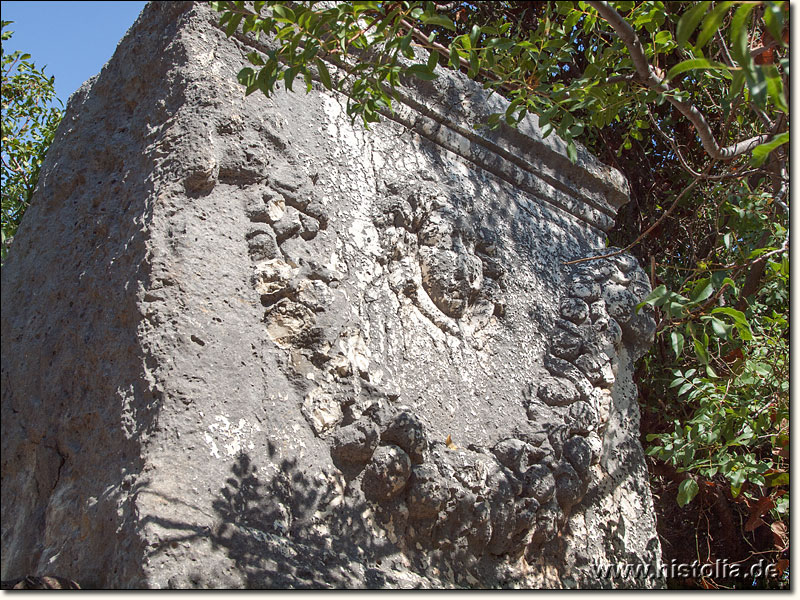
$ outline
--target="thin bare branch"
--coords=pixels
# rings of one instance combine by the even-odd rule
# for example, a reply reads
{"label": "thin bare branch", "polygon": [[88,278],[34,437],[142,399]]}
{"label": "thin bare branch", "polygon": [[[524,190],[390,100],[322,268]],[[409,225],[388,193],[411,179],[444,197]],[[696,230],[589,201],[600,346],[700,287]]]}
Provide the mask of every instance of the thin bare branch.
{"label": "thin bare branch", "polygon": [[750,151],[770,138],[770,134],[763,134],[736,143],[726,147],[720,147],[703,114],[692,104],[676,98],[673,90],[648,62],[641,42],[633,29],[607,2],[592,0],[586,3],[593,7],[614,30],[628,49],[640,80],[651,89],[665,95],[666,99],[682,113],[694,125],[703,147],[710,157],[717,160],[729,160]]}
{"label": "thin bare branch", "polygon": [[648,116],[656,130],[671,146],[683,168],[694,177],[706,180],[721,180],[744,177],[761,172],[761,169],[754,169],[746,171],[733,173],[729,173],[718,175],[705,175],[696,171],[691,167],[683,156],[677,143],[674,139],[666,134],[661,128],[657,121],[648,108],[647,110]]}
{"label": "thin bare branch", "polygon": [[[701,180],[700,178],[695,178],[690,185],[685,188],[675,199],[672,204],[663,215],[644,232],[637,237],[631,244],[622,249],[605,255],[583,258],[565,262],[562,264],[567,265],[575,264],[592,260],[597,260],[605,258],[609,258],[626,252],[639,243],[657,227],[674,211],[681,199],[689,193]],[[707,167],[706,172],[713,166],[713,162]]]}

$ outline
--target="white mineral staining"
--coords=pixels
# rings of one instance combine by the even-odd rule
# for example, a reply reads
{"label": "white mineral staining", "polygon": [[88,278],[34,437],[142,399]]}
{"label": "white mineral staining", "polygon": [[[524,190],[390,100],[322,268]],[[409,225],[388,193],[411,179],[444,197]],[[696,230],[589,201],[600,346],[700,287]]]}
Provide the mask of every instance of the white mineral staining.
{"label": "white mineral staining", "polygon": [[303,414],[317,435],[323,434],[341,422],[343,415],[340,403],[331,393],[326,391],[320,387],[316,387],[309,392],[304,401],[301,409]]}
{"label": "white mineral staining", "polygon": [[297,268],[290,265],[281,259],[271,259],[258,262],[254,265],[254,274],[252,283],[257,293],[266,297],[266,301],[277,298],[286,291],[289,283],[297,272]]}
{"label": "white mineral staining", "polygon": [[223,458],[216,442],[220,442],[226,457],[236,457],[240,452],[252,450],[256,447],[253,438],[256,433],[261,431],[260,426],[249,423],[246,419],[242,418],[234,425],[230,422],[229,418],[223,415],[215,415],[215,422],[208,426],[208,432],[204,433],[204,439],[209,448],[211,456],[215,458]]}

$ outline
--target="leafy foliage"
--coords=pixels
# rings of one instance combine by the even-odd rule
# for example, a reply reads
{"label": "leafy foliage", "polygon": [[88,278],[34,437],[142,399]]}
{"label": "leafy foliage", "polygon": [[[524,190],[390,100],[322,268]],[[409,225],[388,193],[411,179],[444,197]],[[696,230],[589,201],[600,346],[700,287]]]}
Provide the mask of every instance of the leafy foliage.
{"label": "leafy foliage", "polygon": [[459,70],[509,99],[509,110],[475,126],[518,123],[527,114],[536,114],[545,135],[555,132],[566,141],[574,161],[577,139],[628,176],[633,201],[621,210],[609,241],[633,253],[649,268],[654,290],[644,303],[654,306],[660,319],[655,346],[637,368],[650,454],[683,475],[676,499],[685,507],[708,488],[727,481],[729,501],[749,510],[740,536],[752,547],[759,527],[767,526],[776,536],[774,546],[755,548],[754,552],[773,552],[777,564],[785,566],[789,538],[782,534],[788,523],[788,276],[789,211],[788,2],[681,2],[639,1],[597,2],[396,2],[214,2],[228,35],[269,35],[264,53],[253,52],[238,77],[248,94],[259,90],[268,95],[302,77],[309,91],[314,80],[348,95],[348,115],[369,125],[392,108],[393,93],[409,77],[436,79],[438,66]]}
{"label": "leafy foliage", "polygon": [[[37,182],[42,162],[63,114],[62,109],[49,105],[55,100],[54,77],[48,77],[31,62],[30,55],[16,51],[7,55],[4,47],[2,53],[2,259],[4,260],[10,243],[29,204]],[[14,32],[5,30],[12,22],[2,21],[2,41],[7,42]]]}

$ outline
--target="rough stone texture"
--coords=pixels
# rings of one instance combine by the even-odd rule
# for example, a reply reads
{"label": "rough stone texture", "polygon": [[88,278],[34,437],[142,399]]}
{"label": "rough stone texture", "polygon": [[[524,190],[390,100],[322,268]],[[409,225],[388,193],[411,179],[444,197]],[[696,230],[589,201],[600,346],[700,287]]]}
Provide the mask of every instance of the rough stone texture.
{"label": "rough stone texture", "polygon": [[604,253],[604,234],[627,195],[622,177],[583,152],[572,166],[559,139],[542,139],[533,117],[516,129],[476,130],[470,126],[506,104],[453,72],[405,90],[395,112],[368,132],[345,117],[346,97],[321,91],[246,97],[234,77],[246,52],[266,49],[240,36],[226,40],[207,5],[169,1],[149,4],[104,69],[74,94],[43,169],[38,190],[2,272],[2,579],[49,573],[92,587],[597,587],[659,585],[658,578],[603,580],[592,571],[593,563],[655,563],[660,554],[638,428],[633,362],[649,344],[655,323],[632,308],[649,290],[646,276],[629,255],[565,266],[566,261]]}

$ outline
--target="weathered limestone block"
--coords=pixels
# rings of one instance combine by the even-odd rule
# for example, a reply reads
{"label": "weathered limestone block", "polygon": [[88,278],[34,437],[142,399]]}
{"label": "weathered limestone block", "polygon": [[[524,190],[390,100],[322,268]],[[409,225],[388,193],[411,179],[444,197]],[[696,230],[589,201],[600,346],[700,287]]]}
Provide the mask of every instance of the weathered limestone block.
{"label": "weathered limestone block", "polygon": [[649,291],[647,278],[632,256],[573,261],[610,253],[603,241],[628,193],[622,176],[581,150],[575,165],[555,135],[543,140],[534,116],[515,129],[475,130],[472,126],[507,103],[451,71],[403,90],[394,111],[368,131],[346,118],[346,96],[323,91],[245,97],[234,76],[247,52],[270,49],[239,34],[227,39],[206,3],[149,3],[100,74],[74,94],[45,162],[37,191],[2,271],[2,579],[57,575],[89,587],[373,587],[378,588],[659,586],[659,578],[605,580],[591,567],[614,562],[655,564],[660,553],[638,428],[633,362],[650,344],[655,322],[633,308]]}

